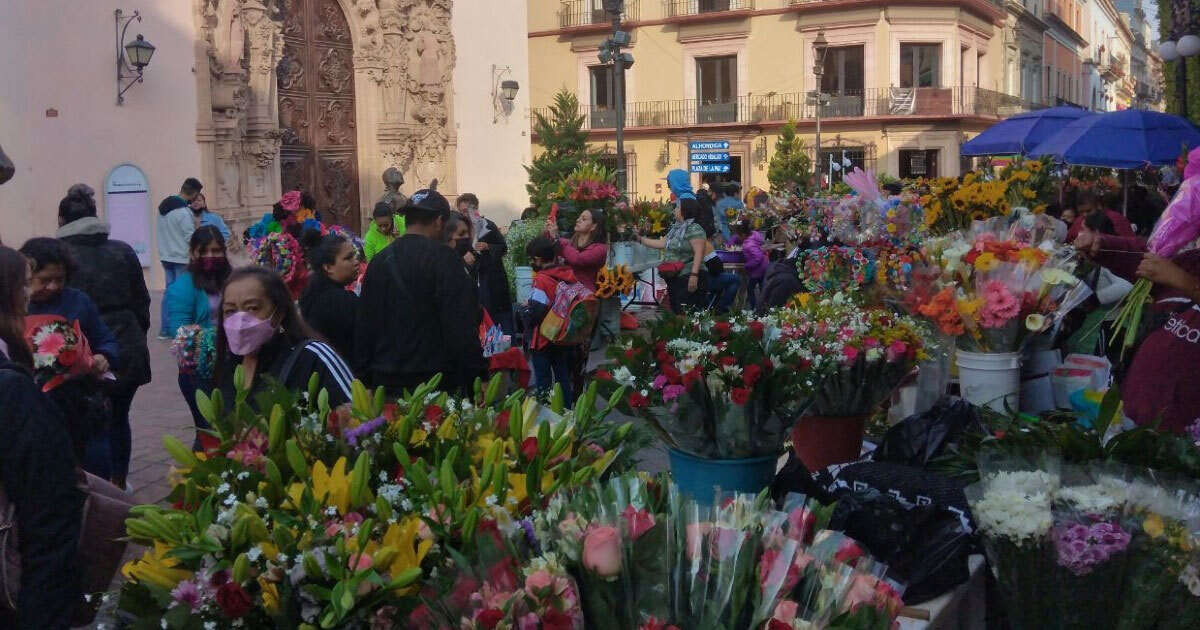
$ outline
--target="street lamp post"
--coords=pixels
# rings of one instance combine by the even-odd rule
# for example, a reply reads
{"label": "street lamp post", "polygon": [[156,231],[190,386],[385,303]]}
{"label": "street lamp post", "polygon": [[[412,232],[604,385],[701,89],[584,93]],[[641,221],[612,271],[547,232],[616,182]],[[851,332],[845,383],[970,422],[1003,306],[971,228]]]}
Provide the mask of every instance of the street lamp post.
{"label": "street lamp post", "polygon": [[630,34],[620,29],[623,9],[623,0],[603,0],[603,7],[611,20],[612,28],[610,38],[601,45],[599,56],[601,63],[613,63],[613,89],[616,115],[615,134],[617,157],[617,186],[622,193],[627,193],[627,168],[624,147],[625,107],[625,70],[633,65],[633,55],[627,52],[622,52],[622,48],[627,47],[631,44]]}
{"label": "street lamp post", "polygon": [[1176,62],[1176,93],[1178,104],[1178,114],[1186,118],[1188,114],[1187,99],[1187,78],[1186,71],[1187,59],[1200,54],[1200,37],[1196,34],[1197,26],[1191,13],[1190,0],[1173,0],[1171,8],[1173,39],[1161,43],[1159,51],[1162,59],[1168,62]]}
{"label": "street lamp post", "polygon": [[823,99],[822,88],[824,69],[823,61],[829,45],[822,29],[818,34],[813,44],[814,52],[814,65],[813,70],[816,80],[815,90],[809,93],[810,102],[815,103],[815,144],[813,164],[814,182],[814,191],[819,191],[821,187],[820,179],[822,169],[820,164],[821,130],[821,108]]}

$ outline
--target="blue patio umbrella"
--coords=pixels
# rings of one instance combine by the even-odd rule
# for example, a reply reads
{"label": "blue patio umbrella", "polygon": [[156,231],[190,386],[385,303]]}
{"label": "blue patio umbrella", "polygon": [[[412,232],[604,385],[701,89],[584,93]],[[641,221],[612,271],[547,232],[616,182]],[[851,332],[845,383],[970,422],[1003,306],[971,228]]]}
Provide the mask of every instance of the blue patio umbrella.
{"label": "blue patio umbrella", "polygon": [[1200,129],[1190,122],[1180,117],[1163,113],[1137,109],[1129,109],[1099,114],[1074,121],[1030,152],[1031,157],[1052,156],[1070,165],[1076,165],[1130,169],[1151,165],[1173,164],[1180,154],[1200,145]]}
{"label": "blue patio umbrella", "polygon": [[963,156],[1007,155],[1026,154],[1044,140],[1052,136],[1070,122],[1093,115],[1092,112],[1074,107],[1061,106],[1033,111],[1013,116],[992,126],[976,137],[962,144],[960,151]]}

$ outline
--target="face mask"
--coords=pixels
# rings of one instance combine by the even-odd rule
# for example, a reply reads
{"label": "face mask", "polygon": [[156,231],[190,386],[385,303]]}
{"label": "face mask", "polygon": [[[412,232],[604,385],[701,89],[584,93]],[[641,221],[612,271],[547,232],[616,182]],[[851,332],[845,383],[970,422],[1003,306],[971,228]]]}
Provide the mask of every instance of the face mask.
{"label": "face mask", "polygon": [[229,266],[228,260],[224,257],[204,257],[198,259],[197,266],[200,271],[207,274],[215,274],[224,270]]}
{"label": "face mask", "polygon": [[230,351],[234,354],[240,356],[245,356],[256,352],[275,335],[275,327],[271,322],[274,312],[266,319],[260,319],[249,313],[239,311],[229,316],[224,320],[223,327],[227,338]]}
{"label": "face mask", "polygon": [[460,255],[464,255],[468,253],[472,250],[471,238],[461,238],[456,240],[455,245],[455,249]]}

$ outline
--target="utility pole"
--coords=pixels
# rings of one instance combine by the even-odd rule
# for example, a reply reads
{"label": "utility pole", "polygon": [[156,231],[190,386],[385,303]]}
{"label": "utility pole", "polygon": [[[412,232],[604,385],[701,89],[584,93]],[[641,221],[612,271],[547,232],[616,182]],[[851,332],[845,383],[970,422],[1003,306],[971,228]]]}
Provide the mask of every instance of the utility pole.
{"label": "utility pole", "polygon": [[814,192],[819,192],[821,188],[821,175],[823,170],[820,161],[821,133],[821,109],[823,102],[822,86],[824,70],[823,62],[828,48],[828,43],[822,29],[818,34],[813,44],[814,52],[814,63],[813,70],[816,81],[815,90],[809,93],[810,101],[815,103],[816,121],[814,157],[812,162],[814,177]]}

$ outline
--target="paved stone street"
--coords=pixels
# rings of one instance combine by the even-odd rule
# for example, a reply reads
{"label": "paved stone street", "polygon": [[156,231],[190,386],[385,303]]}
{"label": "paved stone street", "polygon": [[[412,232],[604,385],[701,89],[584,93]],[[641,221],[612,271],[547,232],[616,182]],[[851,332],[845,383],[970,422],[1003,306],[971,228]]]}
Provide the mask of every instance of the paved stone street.
{"label": "paved stone street", "polygon": [[171,355],[169,342],[158,340],[155,334],[159,327],[162,292],[152,292],[152,323],[149,341],[153,376],[153,382],[139,389],[132,406],[131,419],[133,440],[129,479],[135,490],[135,497],[139,502],[150,503],[163,499],[168,491],[166,476],[170,460],[162,446],[162,437],[170,433],[189,445],[193,438],[191,417],[177,384],[177,370],[175,360]]}

